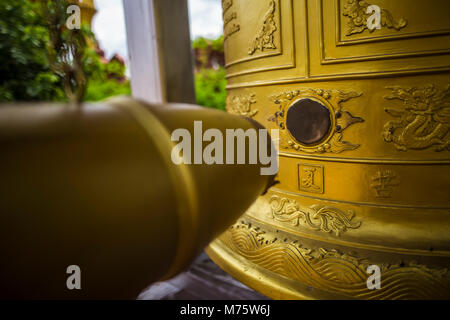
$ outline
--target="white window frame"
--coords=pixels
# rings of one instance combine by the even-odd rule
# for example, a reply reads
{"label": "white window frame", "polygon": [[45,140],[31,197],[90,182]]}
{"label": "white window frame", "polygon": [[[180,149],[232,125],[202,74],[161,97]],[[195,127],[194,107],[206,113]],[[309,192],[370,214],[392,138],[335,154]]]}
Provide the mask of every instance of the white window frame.
{"label": "white window frame", "polygon": [[133,97],[152,103],[178,102],[185,103],[195,103],[195,96],[193,74],[193,62],[190,38],[187,0],[123,0],[131,76],[131,85]]}

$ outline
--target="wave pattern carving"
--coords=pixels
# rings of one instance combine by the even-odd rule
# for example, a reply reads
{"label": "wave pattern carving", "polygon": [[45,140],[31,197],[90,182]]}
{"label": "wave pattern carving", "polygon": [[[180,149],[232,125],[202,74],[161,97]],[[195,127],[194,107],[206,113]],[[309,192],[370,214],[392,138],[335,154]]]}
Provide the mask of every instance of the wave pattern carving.
{"label": "wave pattern carving", "polygon": [[261,267],[288,278],[319,289],[330,291],[350,297],[362,299],[412,299],[449,298],[450,286],[450,276],[447,269],[432,269],[412,261],[407,263],[387,264],[379,265],[381,269],[381,289],[371,290],[367,289],[366,281],[369,276],[366,272],[370,262],[339,251],[321,248],[315,249],[306,248],[296,240],[292,240],[277,238],[278,234],[266,232],[245,221],[240,221],[230,228],[221,238],[222,242],[244,258]]}

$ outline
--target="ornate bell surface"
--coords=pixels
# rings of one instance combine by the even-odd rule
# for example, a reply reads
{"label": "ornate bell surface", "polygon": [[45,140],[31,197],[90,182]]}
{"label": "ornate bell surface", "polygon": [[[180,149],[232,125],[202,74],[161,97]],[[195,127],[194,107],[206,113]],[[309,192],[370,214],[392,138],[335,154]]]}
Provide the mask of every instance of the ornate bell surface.
{"label": "ornate bell surface", "polygon": [[[226,271],[244,283],[270,297],[288,299],[393,299],[450,298],[450,156],[450,2],[443,0],[416,1],[406,0],[387,1],[327,0],[222,0],[228,89],[227,106],[228,112],[249,116],[271,129],[279,128],[279,184],[257,200],[244,216],[208,247],[209,256]],[[380,280],[378,287],[370,286],[372,270],[379,270]]]}

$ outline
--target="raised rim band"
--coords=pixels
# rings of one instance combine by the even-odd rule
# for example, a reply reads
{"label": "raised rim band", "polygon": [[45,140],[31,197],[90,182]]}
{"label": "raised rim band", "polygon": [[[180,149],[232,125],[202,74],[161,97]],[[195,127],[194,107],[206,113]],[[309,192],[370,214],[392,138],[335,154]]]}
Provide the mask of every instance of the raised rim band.
{"label": "raised rim band", "polygon": [[185,164],[175,165],[171,159],[172,145],[170,132],[151,111],[143,106],[141,102],[130,98],[122,97],[116,97],[107,102],[113,106],[130,114],[145,131],[150,139],[154,142],[168,170],[177,201],[177,212],[179,229],[176,253],[171,266],[166,273],[160,280],[168,279],[174,276],[187,267],[193,258],[192,254],[196,253],[197,236],[199,227],[198,210],[198,200],[196,186],[190,170]]}

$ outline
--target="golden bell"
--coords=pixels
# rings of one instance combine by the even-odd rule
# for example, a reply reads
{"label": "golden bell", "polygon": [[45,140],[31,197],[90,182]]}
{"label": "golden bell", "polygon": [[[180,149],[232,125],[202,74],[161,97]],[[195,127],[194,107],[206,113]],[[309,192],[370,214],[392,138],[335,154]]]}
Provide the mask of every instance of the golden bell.
{"label": "golden bell", "polygon": [[409,0],[384,1],[330,0],[223,0],[225,52],[228,86],[227,108],[229,112],[250,116],[266,127],[280,129],[280,169],[277,179],[281,182],[257,201],[236,224],[210,245],[208,252],[211,258],[230,274],[247,285],[272,298],[285,299],[450,299],[450,293],[450,87],[450,2]]}
{"label": "golden bell", "polygon": [[[193,122],[201,119],[204,130],[212,127],[224,133],[228,129],[261,129],[255,121],[216,110],[178,104],[160,106],[150,105],[127,98],[121,98],[99,104],[76,106],[62,106],[48,104],[16,106],[3,106],[0,110],[0,209],[2,220],[0,227],[0,252],[2,259],[0,266],[0,296],[6,298],[134,298],[151,282],[171,277],[184,269],[211,240],[231,225],[272,182],[273,176],[260,174],[261,164],[198,165],[174,164],[171,154],[175,144],[171,140],[171,132],[179,128],[184,128],[194,134]],[[67,285],[74,265],[81,270],[81,290],[69,290]]]}

